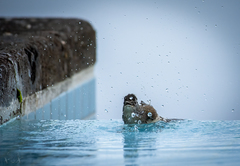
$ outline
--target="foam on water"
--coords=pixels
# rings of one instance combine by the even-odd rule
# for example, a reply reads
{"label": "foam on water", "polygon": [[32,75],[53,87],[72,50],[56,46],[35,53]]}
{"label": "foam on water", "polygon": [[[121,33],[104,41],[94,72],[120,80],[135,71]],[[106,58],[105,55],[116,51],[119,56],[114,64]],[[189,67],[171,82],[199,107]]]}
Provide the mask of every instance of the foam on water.
{"label": "foam on water", "polygon": [[0,165],[147,165],[229,165],[240,165],[240,121],[201,121],[189,120],[173,121],[168,123],[160,122],[152,124],[124,125],[121,120],[100,121],[96,120],[16,120],[0,127]]}

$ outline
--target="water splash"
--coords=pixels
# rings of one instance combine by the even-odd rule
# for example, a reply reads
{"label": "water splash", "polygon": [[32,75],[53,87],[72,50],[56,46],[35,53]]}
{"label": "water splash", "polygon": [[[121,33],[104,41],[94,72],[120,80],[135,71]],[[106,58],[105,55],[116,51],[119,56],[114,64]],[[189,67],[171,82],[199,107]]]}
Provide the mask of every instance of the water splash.
{"label": "water splash", "polygon": [[152,117],[152,113],[150,112],[149,111],[147,115],[149,115],[147,116],[151,118]]}
{"label": "water splash", "polygon": [[133,119],[136,115],[134,112],[132,112],[131,116]]}

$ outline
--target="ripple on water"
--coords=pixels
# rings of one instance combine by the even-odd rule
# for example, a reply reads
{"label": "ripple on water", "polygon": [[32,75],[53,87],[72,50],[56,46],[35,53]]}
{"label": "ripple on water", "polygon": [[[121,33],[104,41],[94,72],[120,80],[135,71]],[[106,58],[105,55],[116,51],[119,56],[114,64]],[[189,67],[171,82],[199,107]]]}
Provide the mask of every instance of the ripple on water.
{"label": "ripple on water", "polygon": [[128,165],[149,164],[150,161],[157,166],[159,161],[163,165],[193,165],[225,163],[232,165],[237,165],[240,161],[239,155],[240,151],[240,121],[209,121],[177,120],[167,123],[163,122],[159,122],[152,124],[144,124],[126,125],[120,120],[103,121],[99,120],[16,120],[0,127],[0,140],[1,150],[0,165],[11,165],[20,163],[24,165],[77,165],[77,163],[88,165],[103,165],[106,163],[111,164]]}

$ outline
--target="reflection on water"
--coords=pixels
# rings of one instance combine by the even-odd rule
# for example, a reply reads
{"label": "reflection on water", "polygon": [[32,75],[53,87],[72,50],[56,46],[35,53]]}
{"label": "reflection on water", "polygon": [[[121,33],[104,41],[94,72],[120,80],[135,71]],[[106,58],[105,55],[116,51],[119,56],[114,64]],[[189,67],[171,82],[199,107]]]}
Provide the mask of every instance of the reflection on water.
{"label": "reflection on water", "polygon": [[[123,145],[124,153],[124,157],[125,163],[133,163],[137,162],[136,160],[140,157],[152,156],[154,152],[156,149],[156,139],[155,137],[151,137],[151,132],[148,132],[146,128],[146,132],[141,132],[141,130],[145,130],[144,128],[148,126],[144,125],[140,125],[136,126],[137,125],[133,126],[128,126],[128,129],[130,129],[130,131],[128,130],[122,133],[123,135],[124,141]],[[144,156],[139,156],[140,152],[143,153]]]}
{"label": "reflection on water", "polygon": [[188,120],[180,121],[174,121],[169,123],[159,122],[155,124],[126,125],[120,120],[105,121],[91,120],[29,120],[23,119],[13,121],[0,127],[0,165],[160,165],[198,165],[214,165],[218,164],[227,165],[238,165],[240,161],[239,155],[240,151],[240,121],[192,121]]}

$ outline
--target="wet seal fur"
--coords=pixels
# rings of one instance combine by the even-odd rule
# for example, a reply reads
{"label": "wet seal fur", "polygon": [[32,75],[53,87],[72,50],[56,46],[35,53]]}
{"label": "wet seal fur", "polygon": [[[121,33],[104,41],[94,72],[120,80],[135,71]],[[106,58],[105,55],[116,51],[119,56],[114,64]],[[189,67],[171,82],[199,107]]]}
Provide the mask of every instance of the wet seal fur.
{"label": "wet seal fur", "polygon": [[124,97],[123,107],[123,111],[122,118],[125,124],[133,124],[150,123],[154,123],[160,121],[168,122],[168,120],[158,115],[156,110],[149,104],[144,103],[146,102],[141,101],[139,105],[138,103],[137,98],[134,94],[128,94],[128,95]]}

